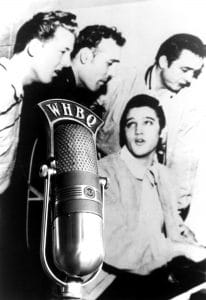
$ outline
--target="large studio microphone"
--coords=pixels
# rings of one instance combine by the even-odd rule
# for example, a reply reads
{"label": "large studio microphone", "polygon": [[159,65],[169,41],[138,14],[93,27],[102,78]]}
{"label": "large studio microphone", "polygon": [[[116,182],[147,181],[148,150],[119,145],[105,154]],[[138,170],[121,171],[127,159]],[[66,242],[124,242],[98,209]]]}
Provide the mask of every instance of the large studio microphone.
{"label": "large studio microphone", "polygon": [[[81,290],[82,286],[91,280],[100,269],[103,262],[104,253],[103,242],[103,198],[104,188],[106,181],[98,176],[96,146],[95,141],[97,132],[103,123],[101,119],[91,111],[85,107],[70,100],[58,99],[50,99],[42,102],[38,104],[46,117],[47,130],[47,162],[43,164],[40,171],[40,175],[45,178],[44,199],[44,203],[42,221],[41,250],[40,252],[42,265],[47,274],[60,286],[60,290],[63,297],[81,299]],[[52,253],[54,265],[64,276],[64,281],[57,276],[48,262],[47,255],[47,249],[48,231],[49,225],[52,230]]]}

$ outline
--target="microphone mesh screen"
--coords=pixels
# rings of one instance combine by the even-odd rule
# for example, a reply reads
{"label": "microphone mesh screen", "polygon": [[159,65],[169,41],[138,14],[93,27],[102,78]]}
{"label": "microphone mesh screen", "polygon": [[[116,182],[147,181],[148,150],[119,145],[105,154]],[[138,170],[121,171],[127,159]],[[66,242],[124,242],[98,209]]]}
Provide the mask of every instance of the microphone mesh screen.
{"label": "microphone mesh screen", "polygon": [[84,171],[91,172],[97,175],[97,168],[96,149],[94,141],[92,135],[89,130],[82,126],[77,123],[71,123],[58,124],[54,131],[54,151],[56,162],[57,174],[66,173],[70,171]]}

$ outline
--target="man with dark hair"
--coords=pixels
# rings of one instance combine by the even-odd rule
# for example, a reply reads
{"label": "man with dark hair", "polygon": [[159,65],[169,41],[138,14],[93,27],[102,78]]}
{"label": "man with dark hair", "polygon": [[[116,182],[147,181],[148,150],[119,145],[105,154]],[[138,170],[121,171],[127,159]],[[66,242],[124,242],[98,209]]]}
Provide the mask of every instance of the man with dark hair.
{"label": "man with dark hair", "polygon": [[[31,148],[36,137],[40,138],[43,128],[39,118],[34,107],[37,103],[47,99],[58,98],[70,99],[89,107],[97,113],[100,114],[101,105],[96,103],[95,108],[91,107],[96,99],[101,89],[105,87],[107,83],[113,76],[114,67],[120,60],[120,51],[125,41],[121,34],[115,29],[102,25],[92,25],[81,30],[75,42],[75,52],[72,53],[72,64],[69,68],[70,57],[67,58],[67,65],[49,85],[44,80],[43,84],[39,82],[25,88],[25,97],[26,99],[22,114],[20,144],[16,166],[14,173],[19,175],[15,179],[15,196],[22,200],[26,198],[25,192],[28,187],[27,183],[28,181],[29,159],[32,153]],[[42,202],[32,201],[29,209],[28,240],[32,254],[32,261],[36,261],[35,267],[32,266],[33,277],[40,278],[45,274],[41,274],[41,266],[39,266],[39,245],[41,217],[41,206]],[[43,182],[39,180],[39,166],[44,161],[44,156],[46,148],[46,142],[43,136],[43,143],[38,143],[36,149],[32,166],[31,179],[29,177],[29,196],[32,194],[33,199],[41,197]],[[48,281],[43,279],[47,287],[41,289],[40,285],[35,293],[40,290],[42,294],[51,289]],[[21,211],[25,210],[24,206]],[[36,299],[39,299],[37,295]]]}
{"label": "man with dark hair", "polygon": [[116,64],[120,62],[120,48],[125,44],[125,39],[121,35],[115,28],[110,28],[106,26],[102,25],[95,25],[93,26],[89,26],[84,29],[80,32],[79,36],[74,46],[74,49],[72,53],[72,65],[77,86],[84,87],[94,92],[98,90],[103,86],[107,84],[112,78],[114,76]]}
{"label": "man with dark hair", "polygon": [[65,67],[56,79],[52,82],[50,86],[43,86],[40,90],[39,94],[41,99],[58,98],[70,99],[82,104],[90,108],[97,113],[101,114],[103,109],[96,101],[99,97],[100,94],[105,94],[108,82],[112,79],[115,74],[115,67],[120,62],[121,48],[125,43],[125,39],[120,32],[119,33],[115,27],[110,27],[103,25],[91,25],[82,29],[79,33],[74,45],[74,48],[71,54],[72,63],[71,67]]}
{"label": "man with dark hair", "polygon": [[[189,34],[176,34],[166,40],[160,47],[156,56],[154,65],[156,68],[157,76],[159,75],[161,85],[166,88],[172,92],[177,93],[183,88],[191,85],[193,79],[198,77],[201,72],[203,65],[203,59],[205,55],[205,48],[201,40],[197,37],[193,35]],[[148,70],[147,74],[149,75],[153,67],[152,65]]]}
{"label": "man with dark hair", "polygon": [[16,36],[16,41],[14,47],[14,55],[10,60],[6,58],[1,58],[0,63],[0,77],[1,85],[0,94],[2,100],[0,106],[0,194],[6,190],[9,184],[15,161],[17,147],[19,139],[19,130],[22,107],[22,102],[24,94],[24,87],[34,82],[40,82],[47,83],[51,82],[52,78],[57,76],[57,75],[63,67],[70,64],[70,52],[72,51],[75,37],[75,30],[77,26],[75,21],[76,16],[68,12],[56,11],[41,13],[37,14],[20,28]]}
{"label": "man with dark hair", "polygon": [[[174,159],[174,153],[181,153],[184,138],[187,139],[184,135],[184,126],[181,122],[183,115],[188,108],[183,100],[185,91],[198,77],[202,70],[205,53],[205,47],[202,41],[197,37],[193,35],[185,33],[173,35],[161,44],[157,53],[154,64],[148,68],[146,72],[143,69],[143,73],[137,69],[124,69],[118,73],[117,78],[111,84],[104,101],[108,103],[104,126],[99,133],[97,141],[98,146],[105,155],[116,151],[120,148],[119,139],[119,123],[122,112],[126,104],[125,99],[129,99],[133,96],[141,93],[145,93],[158,98],[164,110],[167,122],[167,127],[164,134],[167,135],[167,151],[162,157],[162,162],[167,164],[170,168],[174,170],[175,176],[182,178],[182,175],[179,176]],[[179,198],[178,200],[180,207],[186,207],[191,199],[191,189],[192,185],[190,180],[194,177],[191,171],[191,163],[188,164],[189,151],[187,155],[183,155],[182,159],[181,168],[183,168],[188,180],[179,179],[179,186],[175,186],[179,191]],[[190,129],[195,126],[195,120],[190,120]],[[178,139],[182,144],[178,146],[178,151],[176,148],[176,142]],[[191,91],[188,88],[188,93]]]}
{"label": "man with dark hair", "polygon": [[82,29],[79,33],[75,41],[73,50],[71,54],[71,67],[65,67],[50,84],[42,84],[38,83],[33,85],[31,94],[31,86],[25,94],[28,99],[24,107],[22,127],[26,128],[27,130],[22,131],[21,142],[23,146],[21,165],[23,166],[25,173],[28,173],[28,163],[26,158],[25,160],[25,150],[30,156],[31,152],[31,146],[37,136],[41,135],[42,129],[40,123],[35,121],[37,118],[36,113],[39,113],[31,107],[31,102],[35,105],[43,100],[56,98],[67,99],[77,102],[93,110],[98,115],[102,117],[104,109],[100,100],[100,95],[105,93],[108,84],[115,74],[115,66],[120,62],[121,50],[126,41],[120,32],[119,33],[115,27],[110,27],[103,25],[91,25]]}
{"label": "man with dark hair", "polygon": [[[49,84],[34,84],[31,92],[31,88],[27,89],[26,94],[28,98],[25,102],[22,123],[22,128],[26,129],[21,131],[21,144],[22,148],[19,157],[19,163],[21,166],[21,173],[23,168],[23,172],[27,177],[28,171],[28,164],[32,151],[32,147],[36,138],[40,138],[42,131],[42,127],[40,122],[36,122],[39,116],[37,111],[31,105],[31,101],[33,105],[44,100],[57,98],[68,99],[81,104],[89,108],[101,117],[104,109],[99,101],[99,95],[105,91],[108,82],[114,77],[115,67],[120,61],[121,48],[125,43],[125,39],[119,31],[114,27],[110,27],[103,25],[90,25],[80,31],[75,41],[74,48],[71,54],[71,67],[65,67],[55,79]],[[39,162],[37,164],[43,160],[41,156],[43,152],[40,145],[38,155]],[[36,184],[31,180],[31,186]],[[38,191],[41,189],[35,186]]]}
{"label": "man with dark hair", "polygon": [[[148,95],[142,94],[133,97],[129,100],[121,117],[120,124],[120,137],[121,149],[99,160],[98,165],[99,175],[108,178],[108,188],[105,192],[104,211],[104,243],[105,255],[103,267],[96,278],[84,288],[86,299],[168,299],[180,289],[187,289],[189,284],[185,286],[184,279],[175,284],[170,280],[174,269],[173,265],[168,266],[175,263],[177,256],[179,261],[183,258],[193,264],[206,258],[206,249],[196,244],[189,230],[185,231],[182,220],[178,213],[175,201],[176,197],[170,172],[167,167],[158,163],[156,154],[162,131],[166,124],[163,110],[157,99]],[[200,284],[205,279],[200,275],[198,279]],[[187,270],[190,275],[192,271],[188,266]]]}
{"label": "man with dark hair", "polygon": [[[175,105],[174,101],[170,101],[180,90],[191,85],[192,81],[198,77],[203,67],[203,60],[205,56],[205,46],[199,38],[193,35],[184,33],[185,34],[177,34],[172,36],[162,43],[157,53],[154,64],[142,73],[136,68],[125,69],[119,72],[116,80],[112,82],[111,87],[106,96],[106,101],[108,98],[108,110],[103,130],[99,142],[99,146],[105,154],[111,153],[119,148],[118,133],[118,125],[121,114],[126,104],[124,99],[128,99],[134,95],[144,92],[144,93],[148,93],[158,98],[163,106],[167,119],[169,118],[170,110],[170,105]],[[168,125],[169,120],[167,120]]]}
{"label": "man with dark hair", "polygon": [[71,56],[73,59],[80,50],[81,49],[85,47],[92,48],[96,48],[100,43],[103,38],[105,39],[109,39],[110,38],[114,40],[118,46],[123,46],[125,42],[125,38],[122,37],[121,33],[117,31],[118,30],[114,27],[110,27],[103,25],[90,25],[81,30],[77,39],[75,43],[74,48],[71,54]]}
{"label": "man with dark hair", "polygon": [[184,33],[182,34],[176,34],[170,37],[162,43],[159,49],[155,58],[155,62],[158,66],[159,64],[159,60],[161,56],[166,55],[167,59],[170,66],[172,62],[180,57],[182,51],[184,50],[188,50],[197,55],[201,57],[205,57],[205,51],[204,46],[201,40],[196,36],[190,34],[186,34]]}

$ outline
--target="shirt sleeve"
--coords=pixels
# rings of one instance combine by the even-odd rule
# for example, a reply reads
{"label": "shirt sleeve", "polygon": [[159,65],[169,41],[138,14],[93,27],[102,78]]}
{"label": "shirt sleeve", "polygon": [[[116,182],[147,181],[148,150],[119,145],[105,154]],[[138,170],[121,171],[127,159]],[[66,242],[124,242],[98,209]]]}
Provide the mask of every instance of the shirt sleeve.
{"label": "shirt sleeve", "polygon": [[[2,83],[0,91],[0,194],[6,190],[9,185],[11,176],[13,169],[15,161],[16,154],[16,150],[18,139],[19,131],[18,133],[19,128],[19,124],[20,119],[19,110],[16,106],[21,105],[15,101],[14,96],[14,89],[7,81],[2,79],[1,82]],[[0,78],[3,77],[1,73]]]}

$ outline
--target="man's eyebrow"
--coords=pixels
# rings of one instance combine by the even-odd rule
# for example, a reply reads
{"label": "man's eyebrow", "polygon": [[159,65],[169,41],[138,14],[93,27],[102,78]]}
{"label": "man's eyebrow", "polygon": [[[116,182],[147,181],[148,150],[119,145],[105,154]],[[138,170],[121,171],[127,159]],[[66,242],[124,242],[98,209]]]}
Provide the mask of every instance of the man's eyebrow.
{"label": "man's eyebrow", "polygon": [[189,70],[193,70],[194,68],[187,66],[182,66],[182,68]]}
{"label": "man's eyebrow", "polygon": [[182,68],[189,70],[194,70],[199,71],[200,69],[200,72],[203,67],[201,67],[198,69],[196,69],[192,67],[186,66],[182,66]]}
{"label": "man's eyebrow", "polygon": [[[148,119],[154,121],[156,120],[156,118],[149,116],[145,116],[144,119]],[[135,120],[135,118],[134,117],[130,117],[126,119],[126,123],[128,121]]]}
{"label": "man's eyebrow", "polygon": [[120,62],[120,60],[116,59],[112,59],[109,61],[116,62]]}
{"label": "man's eyebrow", "polygon": [[150,116],[146,116],[145,119],[147,119],[155,121],[157,119],[155,118]]}
{"label": "man's eyebrow", "polygon": [[126,122],[134,119],[133,117],[129,117],[131,118],[127,118],[126,121]]}

